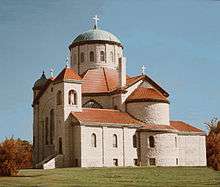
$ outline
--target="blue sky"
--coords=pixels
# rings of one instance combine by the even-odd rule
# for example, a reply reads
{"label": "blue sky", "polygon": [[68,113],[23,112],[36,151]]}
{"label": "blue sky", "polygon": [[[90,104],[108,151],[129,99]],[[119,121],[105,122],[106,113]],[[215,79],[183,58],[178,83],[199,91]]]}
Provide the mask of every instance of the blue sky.
{"label": "blue sky", "polygon": [[120,38],[124,46],[124,51],[127,58],[127,72],[132,75],[139,74],[142,64],[146,66],[146,73],[170,93],[170,103],[171,119],[183,120],[205,130],[203,123],[214,117],[220,117],[219,111],[220,101],[219,95],[220,91],[219,75],[220,65],[220,1],[208,0],[158,0],[132,1],[112,0],[80,1],[64,0],[60,1],[50,0],[0,0],[0,83],[1,87],[0,96],[0,140],[12,135],[28,140],[32,140],[32,87],[35,80],[40,77],[43,69],[48,74],[51,67],[55,69],[56,74],[64,67],[69,45],[78,34],[92,27],[92,18],[96,13],[101,19],[99,25],[103,29],[111,32]]}

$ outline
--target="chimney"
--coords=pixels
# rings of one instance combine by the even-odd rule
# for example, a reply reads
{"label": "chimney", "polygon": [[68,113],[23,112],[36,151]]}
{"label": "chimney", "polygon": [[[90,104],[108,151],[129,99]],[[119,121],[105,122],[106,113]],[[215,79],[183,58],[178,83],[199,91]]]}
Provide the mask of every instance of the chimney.
{"label": "chimney", "polygon": [[123,87],[126,86],[126,58],[124,57],[120,57],[119,60],[119,87]]}

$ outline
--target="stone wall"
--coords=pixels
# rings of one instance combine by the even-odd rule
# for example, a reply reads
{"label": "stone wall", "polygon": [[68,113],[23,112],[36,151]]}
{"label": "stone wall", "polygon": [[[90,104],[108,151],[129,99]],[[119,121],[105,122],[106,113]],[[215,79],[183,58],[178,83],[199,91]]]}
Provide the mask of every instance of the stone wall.
{"label": "stone wall", "polygon": [[[133,148],[133,136],[136,130],[135,128],[125,128],[127,127],[121,128],[103,127],[99,127],[81,126],[81,154],[82,152],[81,159],[81,167],[101,167],[105,166],[110,167],[114,166],[113,159],[118,159],[118,166],[134,166],[134,159],[137,159],[137,152],[136,148]],[[91,140],[91,136],[94,132],[96,136],[97,146],[92,148]],[[117,135],[118,145],[117,147],[113,147],[113,135],[115,134]]]}
{"label": "stone wall", "polygon": [[148,124],[167,125],[171,124],[170,123],[169,116],[169,104],[167,103],[148,102],[147,102],[134,102],[130,103],[127,103],[127,112],[136,118]]}
{"label": "stone wall", "polygon": [[[178,135],[173,133],[145,132],[140,132],[140,159],[141,165],[145,165],[149,166],[150,164],[150,159],[155,159],[155,162],[156,166],[175,166],[179,164],[175,160],[178,159],[178,150],[175,143],[175,139]],[[154,137],[155,143],[154,147],[150,147],[149,140],[150,135]]]}
{"label": "stone wall", "polygon": [[[106,67],[116,69],[118,66],[118,58],[122,57],[123,55],[123,49],[120,47],[116,45],[110,44],[86,44],[78,46],[77,46],[71,49],[70,53],[71,61],[71,66],[77,73],[81,74],[85,72],[86,70],[91,69],[103,67]],[[89,55],[91,51],[93,51],[95,55],[94,56],[94,62],[90,62]],[[101,61],[100,58],[100,52],[103,51],[104,51],[105,55],[105,57],[104,61]],[[81,62],[80,55],[82,51],[84,54],[84,62]],[[111,52],[113,52],[113,60],[112,62],[111,56]]]}
{"label": "stone wall", "polygon": [[206,142],[205,136],[196,135],[190,134],[192,135],[179,135],[178,138],[178,142],[179,160],[179,165],[182,166],[206,166],[206,145],[205,140]]}

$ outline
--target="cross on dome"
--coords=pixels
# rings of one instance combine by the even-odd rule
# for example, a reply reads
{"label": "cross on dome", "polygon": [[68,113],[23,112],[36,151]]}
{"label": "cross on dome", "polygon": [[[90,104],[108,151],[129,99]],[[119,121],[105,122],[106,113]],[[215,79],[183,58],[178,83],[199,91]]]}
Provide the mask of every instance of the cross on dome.
{"label": "cross on dome", "polygon": [[141,70],[142,75],[146,74],[145,73],[146,68],[145,65],[142,65]]}
{"label": "cross on dome", "polygon": [[93,19],[95,23],[94,24],[94,29],[97,29],[98,25],[98,21],[100,20],[98,16],[96,15],[91,19]]}

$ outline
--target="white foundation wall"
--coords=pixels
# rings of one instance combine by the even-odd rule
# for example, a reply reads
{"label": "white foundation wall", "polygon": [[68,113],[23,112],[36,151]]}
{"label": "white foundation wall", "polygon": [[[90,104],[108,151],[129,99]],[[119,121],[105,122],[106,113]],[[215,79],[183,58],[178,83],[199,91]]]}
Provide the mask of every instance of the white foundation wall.
{"label": "white foundation wall", "polygon": [[[141,152],[140,157],[141,165],[145,165],[149,166],[149,159],[151,158],[155,158],[156,166],[176,166],[176,160],[178,157],[178,150],[175,143],[175,137],[177,137],[177,134],[173,133],[166,133],[146,132],[140,132],[140,140]],[[155,145],[154,147],[150,147],[149,142],[149,136],[153,136],[155,140]]]}
{"label": "white foundation wall", "polygon": [[[114,166],[113,159],[118,159],[118,166],[134,166],[134,159],[137,159],[137,152],[136,148],[133,148],[133,136],[137,130],[134,128],[129,128],[123,127],[125,128],[102,127],[98,127],[82,126],[81,129],[81,167],[110,167]],[[96,135],[97,147],[92,147],[91,142],[91,136],[94,132]],[[113,148],[113,136],[115,133],[117,136],[118,146]]]}
{"label": "white foundation wall", "polygon": [[206,160],[206,141],[205,136],[193,135],[178,135],[178,141],[179,159],[179,165],[182,166],[205,166],[207,165]]}
{"label": "white foundation wall", "polygon": [[149,102],[134,102],[130,103],[127,103],[127,112],[136,118],[148,124],[164,125],[168,125],[170,124],[169,115],[169,104],[167,103]]}

